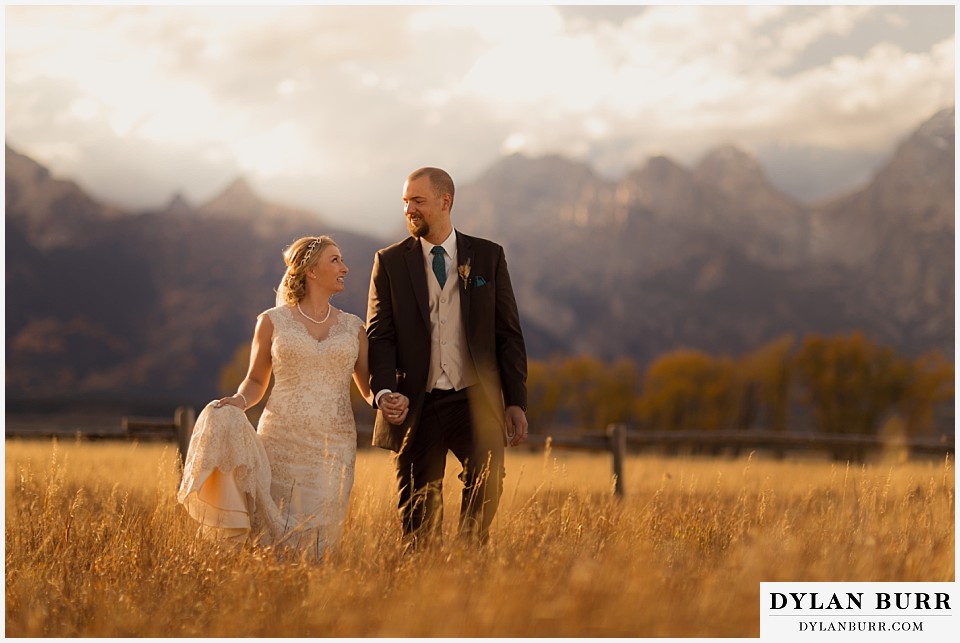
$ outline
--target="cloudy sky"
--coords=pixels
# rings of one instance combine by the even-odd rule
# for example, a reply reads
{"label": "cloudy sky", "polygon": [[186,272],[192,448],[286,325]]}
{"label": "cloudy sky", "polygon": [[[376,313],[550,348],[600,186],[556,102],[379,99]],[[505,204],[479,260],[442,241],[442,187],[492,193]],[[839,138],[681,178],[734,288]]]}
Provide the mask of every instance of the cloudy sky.
{"label": "cloudy sky", "polygon": [[339,226],[372,232],[397,231],[403,177],[421,165],[442,165],[462,184],[473,180],[502,155],[559,153],[588,162],[600,175],[614,180],[659,153],[691,166],[713,146],[732,142],[759,157],[775,183],[801,199],[812,200],[849,189],[866,180],[902,138],[939,109],[953,104],[955,91],[954,6],[848,6],[416,6],[68,6],[7,6],[5,13],[5,132],[8,145],[50,167],[55,175],[76,180],[94,196],[130,208],[160,208],[177,190],[199,205],[241,174],[266,199],[316,211]]}

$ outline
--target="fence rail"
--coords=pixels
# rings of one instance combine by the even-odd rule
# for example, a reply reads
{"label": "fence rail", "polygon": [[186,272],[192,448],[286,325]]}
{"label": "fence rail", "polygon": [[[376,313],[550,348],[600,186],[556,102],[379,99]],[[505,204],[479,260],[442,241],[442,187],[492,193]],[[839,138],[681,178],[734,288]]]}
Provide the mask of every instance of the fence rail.
{"label": "fence rail", "polygon": [[169,436],[171,433],[176,436],[181,465],[185,464],[186,456],[196,419],[195,409],[191,407],[177,407],[172,420],[162,418],[126,416],[122,418],[121,424],[125,435],[132,437],[156,436],[157,434]]}
{"label": "fence rail", "polygon": [[651,447],[695,450],[738,449],[767,449],[780,453],[800,450],[829,452],[839,457],[855,452],[862,455],[888,449],[900,449],[916,455],[946,455],[955,453],[954,436],[900,438],[879,436],[759,431],[629,431],[627,439],[630,447],[637,450]]}
{"label": "fence rail", "polygon": [[[911,455],[950,456],[955,455],[955,438],[947,435],[923,438],[885,438],[877,436],[758,431],[649,431],[629,430],[624,424],[609,425],[606,431],[541,433],[530,434],[525,444],[529,449],[555,448],[610,453],[615,494],[621,498],[624,493],[624,463],[627,451],[659,450],[668,453],[718,453],[745,450],[767,450],[782,458],[787,452],[804,451],[828,452],[837,460],[850,459],[861,460],[868,455],[884,450],[897,450]],[[119,431],[43,430],[6,428],[6,437],[68,437],[73,435],[85,439],[121,439],[176,440],[182,466],[197,417],[193,407],[178,407],[172,418],[126,416],[122,418]],[[371,427],[358,427],[358,445],[370,445]]]}
{"label": "fence rail", "polygon": [[614,493],[618,498],[622,498],[624,494],[624,467],[627,445],[627,428],[623,425],[610,425],[605,433],[595,432],[584,434],[559,434],[555,435],[535,434],[529,434],[526,443],[528,447],[541,448],[556,448],[578,450],[607,452],[611,454],[612,473],[614,477]]}

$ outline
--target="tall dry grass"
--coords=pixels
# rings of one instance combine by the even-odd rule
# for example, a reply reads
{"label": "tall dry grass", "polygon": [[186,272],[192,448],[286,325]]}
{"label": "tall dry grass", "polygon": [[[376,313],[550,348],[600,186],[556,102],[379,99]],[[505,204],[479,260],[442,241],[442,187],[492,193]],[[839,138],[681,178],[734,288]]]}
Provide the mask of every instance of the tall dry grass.
{"label": "tall dry grass", "polygon": [[[318,564],[294,560],[252,548],[236,550],[200,539],[174,498],[178,480],[174,447],[155,445],[6,441],[6,635],[35,637],[306,636],[509,636],[758,637],[760,581],[951,581],[954,577],[954,473],[952,461],[846,465],[815,461],[672,459],[649,456],[629,457],[625,468],[626,496],[621,503],[612,498],[609,459],[601,455],[509,452],[506,489],[489,546],[481,551],[459,548],[451,537],[442,550],[403,556],[398,546],[390,460],[385,451],[360,452],[347,526],[340,551]],[[450,466],[446,483],[447,531],[451,531],[457,508],[456,466]]]}

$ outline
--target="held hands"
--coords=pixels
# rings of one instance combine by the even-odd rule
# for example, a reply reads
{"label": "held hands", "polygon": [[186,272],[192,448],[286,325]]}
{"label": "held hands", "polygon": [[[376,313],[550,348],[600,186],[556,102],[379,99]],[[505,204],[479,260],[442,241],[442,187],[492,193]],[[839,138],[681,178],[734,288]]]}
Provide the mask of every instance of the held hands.
{"label": "held hands", "polygon": [[405,395],[398,393],[386,393],[381,398],[378,405],[386,420],[390,423],[398,426],[402,424],[408,415],[409,409],[409,400]]}
{"label": "held hands", "polygon": [[516,446],[526,440],[528,432],[528,423],[524,410],[519,406],[508,406],[505,410],[505,423],[510,446]]}

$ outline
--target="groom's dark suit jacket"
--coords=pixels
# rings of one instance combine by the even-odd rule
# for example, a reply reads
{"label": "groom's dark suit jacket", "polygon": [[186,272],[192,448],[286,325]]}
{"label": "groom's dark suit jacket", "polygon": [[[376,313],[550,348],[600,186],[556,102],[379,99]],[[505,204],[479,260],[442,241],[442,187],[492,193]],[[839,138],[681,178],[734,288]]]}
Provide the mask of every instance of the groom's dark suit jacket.
{"label": "groom's dark suit jacket", "polygon": [[[399,452],[405,440],[411,440],[416,431],[426,392],[431,346],[427,277],[420,240],[410,237],[377,253],[372,271],[367,314],[367,328],[372,392],[388,389],[402,393],[410,399],[410,410],[402,426],[391,425],[378,411],[374,429],[373,445]],[[475,407],[479,401],[504,433],[504,405],[527,407],[526,385],[527,361],[517,307],[502,247],[488,240],[466,235],[457,230],[457,270],[451,269],[449,278],[457,279],[469,353],[478,373],[478,395],[470,396]],[[460,273],[468,264],[470,271],[465,283]]]}

